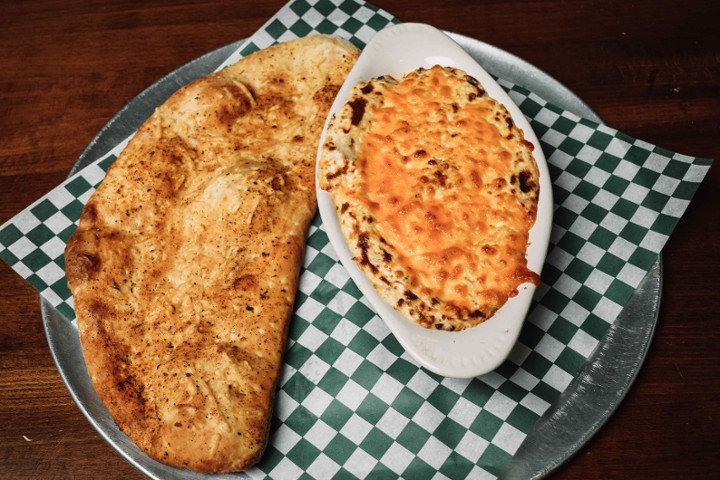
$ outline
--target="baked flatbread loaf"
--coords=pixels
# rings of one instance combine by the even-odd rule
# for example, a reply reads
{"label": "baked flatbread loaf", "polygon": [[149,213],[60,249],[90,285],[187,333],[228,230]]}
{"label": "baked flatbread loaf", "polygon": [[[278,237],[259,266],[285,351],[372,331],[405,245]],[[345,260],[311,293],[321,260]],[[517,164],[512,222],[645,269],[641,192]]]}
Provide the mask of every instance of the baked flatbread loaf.
{"label": "baked flatbread loaf", "polygon": [[476,79],[459,69],[438,66],[418,70],[398,79],[386,75],[356,84],[342,108],[331,120],[318,163],[320,187],[329,192],[335,204],[342,229],[355,260],[384,300],[407,317],[427,328],[454,332],[475,326],[491,317],[526,282],[539,283],[539,276],[527,268],[526,256],[530,229],[536,220],[539,190],[539,175],[532,144],[526,140],[505,107],[489,96]]}
{"label": "baked flatbread loaf", "polygon": [[76,232],[69,241],[65,252],[67,280],[73,295],[84,356],[93,385],[119,427],[149,456],[165,464],[206,472],[241,471],[259,460],[267,442],[274,401],[309,223],[316,212],[314,169],[318,140],[329,107],[359,53],[350,43],[326,36],[314,36],[264,49],[221,71],[186,86],[173,95],[144,123],[85,206]]}

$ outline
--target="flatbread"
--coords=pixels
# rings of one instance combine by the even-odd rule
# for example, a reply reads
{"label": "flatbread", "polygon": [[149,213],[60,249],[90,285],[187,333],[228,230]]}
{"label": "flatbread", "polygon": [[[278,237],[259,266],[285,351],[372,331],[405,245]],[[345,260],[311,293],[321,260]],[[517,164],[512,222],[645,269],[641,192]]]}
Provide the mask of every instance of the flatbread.
{"label": "flatbread", "polygon": [[67,279],[72,292],[84,356],[93,385],[119,427],[149,456],[165,464],[206,472],[241,471],[259,460],[266,444],[308,226],[316,211],[314,172],[318,140],[329,107],[358,53],[350,43],[326,36],[314,36],[264,49],[217,73],[186,86],[169,98],[142,126],[84,207],[77,232],[69,239],[65,254]]}
{"label": "flatbread", "polygon": [[386,76],[363,81],[354,87],[342,109],[331,120],[318,163],[320,187],[329,192],[335,204],[342,229],[355,260],[383,299],[411,320],[429,329],[456,331],[476,326],[491,317],[526,282],[539,283],[539,276],[527,268],[526,256],[530,229],[536,220],[539,190],[539,175],[532,144],[526,140],[505,107],[487,94],[478,81],[459,69],[437,66],[408,73],[403,79]]}

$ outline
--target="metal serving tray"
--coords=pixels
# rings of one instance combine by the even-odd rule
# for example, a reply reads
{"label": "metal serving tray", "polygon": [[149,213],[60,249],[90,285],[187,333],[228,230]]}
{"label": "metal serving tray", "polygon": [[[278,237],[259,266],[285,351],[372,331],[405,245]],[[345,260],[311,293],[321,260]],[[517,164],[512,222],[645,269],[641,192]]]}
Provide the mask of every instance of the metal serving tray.
{"label": "metal serving tray", "polygon": [[[544,477],[568,460],[597,432],[618,406],[633,382],[643,362],[653,334],[659,309],[662,280],[662,267],[659,259],[580,373],[536,425],[500,477],[506,479],[535,479]],[[105,440],[133,465],[150,478],[159,479],[172,475],[181,479],[238,478],[238,474],[210,476],[187,471],[182,471],[162,465],[146,456],[120,431],[99,399],[88,376],[81,350],[76,326],[64,318],[45,301],[41,299],[42,316],[50,349],[60,373],[70,393],[82,412]],[[215,70],[245,40],[240,40],[196,59],[169,74],[142,92],[110,120],[81,155],[72,170],[71,174],[97,160],[139,128],[146,118],[178,88]],[[448,32],[451,37],[462,46],[489,72],[506,80],[523,86],[550,102],[585,118],[601,121],[597,114],[570,90],[534,66],[507,52],[472,38]]]}

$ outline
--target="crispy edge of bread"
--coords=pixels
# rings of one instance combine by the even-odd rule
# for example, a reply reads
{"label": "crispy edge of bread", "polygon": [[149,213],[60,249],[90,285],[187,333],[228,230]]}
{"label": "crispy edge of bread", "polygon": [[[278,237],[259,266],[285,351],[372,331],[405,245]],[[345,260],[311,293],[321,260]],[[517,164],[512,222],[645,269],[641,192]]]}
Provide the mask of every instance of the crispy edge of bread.
{"label": "crispy edge of bread", "polygon": [[[161,440],[152,436],[157,432],[148,431],[156,419],[149,418],[143,385],[135,381],[131,372],[123,372],[127,365],[121,360],[130,354],[128,345],[113,343],[107,331],[108,305],[97,301],[93,280],[104,267],[102,243],[97,241],[97,236],[102,234],[105,227],[99,223],[94,194],[83,212],[78,230],[69,240],[66,250],[66,273],[69,285],[75,297],[79,328],[88,370],[99,395],[121,428],[150,456],[161,462],[205,472],[222,472],[243,470],[259,460],[267,442],[276,388],[282,366],[281,359],[292,309],[292,301],[285,304],[285,311],[278,312],[284,323],[277,348],[279,357],[269,380],[270,385],[262,413],[262,427],[254,435],[254,448],[243,453],[232,440],[216,458],[206,458],[201,448],[191,448],[193,444],[201,445],[204,438],[186,438],[176,450],[167,456],[153,445]],[[257,91],[263,90],[253,82],[271,79],[283,57],[288,56],[295,62],[312,62],[307,72],[323,74],[322,84],[326,87],[316,91],[316,98],[304,100],[320,102],[326,114],[338,89],[357,56],[357,50],[347,42],[326,36],[316,36],[275,46],[251,55],[232,66],[183,88],[167,101],[170,106],[198,83],[233,78],[241,79]],[[304,235],[316,209],[314,194],[314,166],[316,147],[324,119],[317,117],[313,147],[307,149],[306,158],[295,159],[305,165],[298,177],[312,194],[306,201],[305,215],[299,221],[302,234],[291,239],[284,254],[289,260],[287,289],[292,292],[291,301],[296,289],[305,243]],[[136,136],[108,173],[109,177],[130,156],[143,137]],[[302,57],[307,50],[324,56],[308,59]],[[146,124],[153,123],[153,115]]]}

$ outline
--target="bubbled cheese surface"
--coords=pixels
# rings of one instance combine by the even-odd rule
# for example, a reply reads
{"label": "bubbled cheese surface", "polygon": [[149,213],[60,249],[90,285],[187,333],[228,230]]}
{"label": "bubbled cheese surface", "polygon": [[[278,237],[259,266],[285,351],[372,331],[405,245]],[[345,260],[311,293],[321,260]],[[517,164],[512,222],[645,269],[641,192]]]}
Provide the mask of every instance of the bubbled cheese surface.
{"label": "bubbled cheese surface", "polygon": [[503,106],[489,97],[477,81],[459,70],[439,67],[415,71],[400,80],[384,77],[359,84],[331,124],[320,161],[320,186],[330,192],[337,206],[343,229],[355,258],[384,298],[392,305],[425,327],[448,330],[462,330],[486,320],[512,296],[523,282],[539,282],[536,274],[528,270],[525,257],[530,229],[535,221],[539,188],[537,167],[532,156],[532,148]]}

